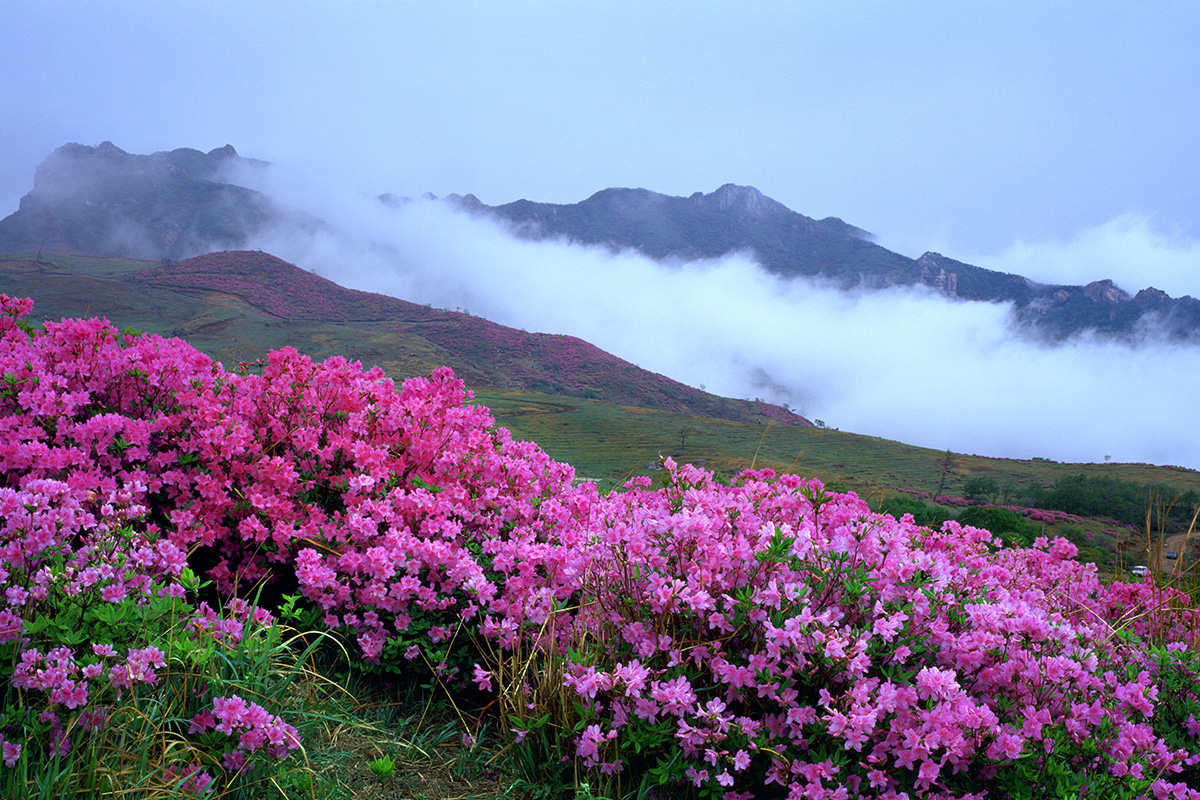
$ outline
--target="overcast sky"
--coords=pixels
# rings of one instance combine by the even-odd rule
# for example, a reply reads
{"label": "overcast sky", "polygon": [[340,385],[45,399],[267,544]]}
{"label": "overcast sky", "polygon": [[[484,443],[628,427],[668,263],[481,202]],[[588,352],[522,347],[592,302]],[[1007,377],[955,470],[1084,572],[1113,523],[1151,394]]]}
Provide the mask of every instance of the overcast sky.
{"label": "overcast sky", "polygon": [[[66,141],[94,145],[107,140],[132,153],[232,145],[244,156],[272,161],[344,191],[475,195],[492,205],[523,198],[570,204],[610,186],[641,187],[678,196],[744,183],[811,217],[837,216],[876,235],[879,243],[913,258],[926,250],[1050,282],[1079,283],[1109,277],[1131,293],[1151,284],[1175,296],[1200,291],[1200,2],[856,2],[849,0],[766,2],[531,2],[254,2],[4,0],[0,47],[0,217],[15,210],[40,160]],[[1006,455],[1162,461],[1200,466],[1200,447],[1172,451],[1172,427],[1189,423],[1194,386],[1170,393],[1169,408],[1147,409],[1141,389],[1104,405],[1111,386],[1139,370],[1178,375],[1200,372],[1196,354],[1114,352],[1081,344],[1076,358],[1017,349],[1006,339],[1000,314],[919,325],[931,307],[908,299],[884,315],[870,303],[849,303],[839,344],[794,345],[768,354],[776,330],[755,331],[730,358],[750,357],[774,379],[791,372],[801,410],[845,427],[925,444]],[[758,393],[716,363],[687,366],[687,341],[727,341],[745,328],[796,318],[791,306],[760,314],[764,304],[793,290],[742,279],[744,305],[709,331],[681,331],[678,353],[637,351],[640,329],[621,339],[556,298],[544,302],[564,318],[537,317],[521,303],[540,285],[532,278],[573,257],[544,249],[513,256],[512,275],[527,270],[525,294],[501,297],[517,278],[457,298],[510,324],[579,333],[643,365],[735,394]],[[941,364],[940,378],[960,381],[937,407],[878,402],[880,386],[851,381],[849,364],[929,356],[927,349],[964,338],[975,343]],[[973,406],[1007,377],[1028,382],[1036,365],[1059,384],[1070,374],[1077,389],[1061,396],[1061,421],[1031,424],[1038,400],[1010,398],[1011,420],[990,406],[952,420],[948,408]],[[471,241],[441,268],[473,282],[496,247],[491,233],[428,224]],[[1120,428],[1128,447],[1093,442],[1088,431],[1117,419],[1169,419],[1153,436],[1132,425]],[[421,227],[415,223],[407,247],[430,258],[447,250],[443,238],[413,243]],[[819,319],[837,300],[811,294],[791,299]],[[978,430],[1003,417],[1009,441],[980,441]],[[441,284],[413,300],[455,304]],[[1078,423],[1074,439],[1050,442],[1042,434]],[[697,289],[690,321],[717,299]],[[827,355],[806,374],[800,355],[817,350]],[[655,268],[628,267],[630,280],[651,281]],[[842,343],[851,328],[862,332],[858,350]],[[412,268],[395,283],[416,292]],[[881,377],[902,382],[905,371],[889,368]],[[893,336],[897,325],[914,332],[912,339]],[[328,277],[336,252],[318,265]]]}
{"label": "overcast sky", "polygon": [[[523,198],[566,204],[610,186],[640,187],[682,196],[729,182],[752,185],[796,211],[818,218],[834,215],[876,234],[882,244],[912,257],[930,249],[976,263],[1008,253],[1029,263],[1030,248],[1046,248],[1061,264],[1031,265],[1045,271],[1069,269],[1069,245],[1080,244],[1102,277],[1095,241],[1117,238],[1146,257],[1144,283],[1163,283],[1154,270],[1169,272],[1171,294],[1200,293],[1200,50],[1200,4],[1191,1],[857,2],[850,0],[723,2],[646,0],[589,2],[348,2],[5,0],[1,38],[0,214],[9,214],[32,183],[32,169],[54,148],[68,141],[94,145],[108,139],[129,152],[233,144],[240,153],[354,180],[371,192],[475,194],[490,205]],[[1136,292],[1140,272],[1111,275]]]}

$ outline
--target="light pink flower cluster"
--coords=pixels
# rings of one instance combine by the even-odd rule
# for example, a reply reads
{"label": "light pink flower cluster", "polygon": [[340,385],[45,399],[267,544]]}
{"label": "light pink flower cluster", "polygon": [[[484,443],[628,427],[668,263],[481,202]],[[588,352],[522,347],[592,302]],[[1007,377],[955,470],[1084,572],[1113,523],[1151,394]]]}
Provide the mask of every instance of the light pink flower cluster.
{"label": "light pink flower cluster", "polygon": [[[639,755],[625,740],[644,751],[650,731],[660,731],[663,748],[680,747],[686,759],[675,773],[701,786],[753,789],[763,783],[786,786],[789,797],[969,797],[980,785],[999,785],[1024,764],[1048,764],[1056,758],[1078,774],[1128,780],[1160,796],[1200,796],[1169,777],[1195,762],[1195,734],[1187,750],[1169,746],[1150,726],[1159,694],[1141,643],[1144,636],[1187,638],[1197,623],[1186,597],[1148,584],[1106,586],[1066,540],[1039,540],[1031,549],[1005,549],[987,532],[950,523],[937,532],[873,513],[857,496],[825,493],[818,483],[764,472],[744,474],[736,486],[722,486],[701,470],[668,462],[665,488],[650,489],[644,480],[592,507],[579,626],[606,643],[603,663],[573,666],[567,682],[592,709],[594,720],[577,744],[585,764],[611,771]],[[1173,604],[1183,607],[1176,615],[1161,612]],[[579,641],[578,629],[563,641]]]}
{"label": "light pink flower cluster", "polygon": [[70,648],[60,647],[43,654],[34,648],[24,650],[13,672],[12,683],[16,688],[38,690],[46,693],[50,703],[72,710],[86,706],[89,702],[89,682],[98,680],[117,689],[118,698],[122,689],[130,689],[139,684],[153,685],[158,679],[157,670],[166,667],[163,653],[158,647],[130,648],[124,659],[117,659],[109,666],[104,659],[117,656],[111,645],[94,645],[90,648],[96,660],[89,659],[81,665]]}
{"label": "light pink flower cluster", "polygon": [[21,755],[22,747],[21,743],[10,742],[0,735],[0,749],[5,766],[11,768],[15,766]]}

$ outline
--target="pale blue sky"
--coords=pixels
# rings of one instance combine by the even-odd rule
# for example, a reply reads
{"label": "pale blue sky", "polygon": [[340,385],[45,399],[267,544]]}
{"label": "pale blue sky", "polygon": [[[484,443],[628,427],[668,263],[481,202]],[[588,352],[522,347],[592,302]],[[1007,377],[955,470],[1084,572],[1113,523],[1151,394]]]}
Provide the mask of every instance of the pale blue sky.
{"label": "pale blue sky", "polygon": [[877,234],[882,243],[913,257],[930,248],[967,260],[999,255],[1015,242],[1061,247],[1087,231],[1124,218],[1171,257],[1179,286],[1200,296],[1200,258],[1192,258],[1200,231],[1200,5],[1193,2],[663,2],[265,2],[250,0],[65,2],[6,0],[0,46],[4,101],[0,110],[0,215],[14,210],[40,160],[60,143],[111,141],[132,152],[232,144],[242,153],[354,182],[369,191],[467,193],[494,204],[521,198],[572,203],[608,186],[634,186],[683,195],[732,182],[751,185],[810,217],[837,216]]}

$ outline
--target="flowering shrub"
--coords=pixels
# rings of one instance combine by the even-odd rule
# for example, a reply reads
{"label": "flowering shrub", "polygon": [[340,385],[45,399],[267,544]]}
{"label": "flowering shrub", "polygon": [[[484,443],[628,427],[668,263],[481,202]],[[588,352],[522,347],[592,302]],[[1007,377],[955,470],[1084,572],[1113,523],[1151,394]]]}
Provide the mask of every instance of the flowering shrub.
{"label": "flowering shrub", "polygon": [[[785,786],[789,797],[984,797],[983,786],[1003,787],[1005,796],[1038,796],[1070,786],[1072,792],[1115,791],[1196,796],[1168,777],[1196,762],[1195,735],[1163,741],[1151,725],[1158,693],[1145,651],[1137,645],[1164,599],[1153,587],[1101,584],[1093,566],[1073,562],[1073,545],[1041,540],[1031,549],[1000,549],[989,533],[948,523],[938,533],[871,513],[858,497],[826,493],[818,483],[768,473],[746,473],[735,487],[720,486],[705,472],[668,463],[667,485],[654,491],[640,481],[595,508],[578,630],[564,638],[594,637],[593,661],[579,660],[568,671],[567,682],[586,707],[577,750],[586,765],[611,774],[634,762],[658,781],[688,781],[717,796],[743,797],[766,784]],[[1194,626],[1193,612],[1182,609],[1170,623],[1169,636],[1186,637]],[[1193,658],[1174,666],[1195,677]]]}
{"label": "flowering shrub", "polygon": [[212,702],[213,712],[204,711],[192,717],[189,733],[202,733],[211,729],[229,736],[237,735],[237,746],[224,754],[223,761],[226,770],[236,773],[244,769],[248,760],[256,751],[265,750],[273,758],[286,757],[290,751],[297,749],[300,743],[297,730],[276,715],[272,715],[261,706],[235,695],[227,697],[215,697]]}
{"label": "flowering shrub", "polygon": [[[271,353],[260,368],[230,373],[178,340],[120,334],[102,320],[66,320],[35,331],[22,323],[30,301],[0,299],[0,642],[11,666],[1,745],[8,768],[71,749],[71,733],[112,727],[121,703],[162,687],[163,672],[199,675],[220,648],[251,648],[271,635],[272,616],[238,598],[271,583],[356,642],[364,660],[400,672],[426,661],[438,676],[500,692],[518,741],[546,743],[552,730],[596,781],[640,781],[732,800],[755,797],[822,798],[1140,796],[1195,798],[1200,705],[1194,691],[1171,691],[1197,683],[1192,598],[1151,583],[1105,585],[1065,539],[1012,549],[982,530],[949,522],[936,531],[872,512],[860,499],[790,475],[748,471],[727,487],[702,470],[665,461],[660,486],[638,477],[623,492],[602,496],[532,444],[513,441],[445,369],[400,385],[337,357],[316,365],[290,348]],[[162,725],[191,749],[163,773],[177,788],[207,793],[220,771],[230,781],[299,747],[300,731],[226,677],[192,693]],[[222,615],[194,601],[198,571],[211,580],[229,610]]]}
{"label": "flowering shrub", "polygon": [[[291,349],[273,352],[260,374],[230,374],[181,342],[153,337],[121,338],[102,320],[47,322],[45,334],[31,335],[17,323],[31,304],[4,298],[0,372],[8,391],[0,400],[0,423],[9,434],[0,450],[8,494],[0,496],[12,536],[4,556],[11,564],[26,564],[49,547],[63,547],[59,531],[79,532],[77,558],[60,573],[30,571],[35,596],[43,597],[49,581],[65,581],[67,594],[95,582],[109,601],[146,588],[151,578],[178,576],[189,550],[227,597],[261,580],[273,581],[289,573],[302,592],[326,611],[328,623],[356,630],[367,659],[378,659],[387,635],[407,630],[410,605],[453,621],[469,618],[491,589],[463,540],[483,541],[530,519],[540,498],[567,488],[574,473],[529,443],[513,442],[504,430],[494,430],[486,409],[464,405],[465,391],[446,369],[397,387],[382,375],[334,357],[317,366]],[[140,522],[126,542],[106,544],[107,560],[87,537],[111,535],[117,512]],[[10,603],[0,629],[19,630],[19,605]]]}
{"label": "flowering shrub", "polygon": [[[193,613],[190,605],[161,593],[148,600],[97,604],[96,617],[110,619],[105,636],[119,644],[97,643],[81,648],[59,645],[43,652],[31,642],[67,638],[55,626],[29,621],[11,676],[4,709],[4,734],[21,738],[4,740],[5,766],[30,768],[53,760],[81,764],[79,772],[95,774],[88,763],[106,759],[122,762],[139,760],[122,745],[132,735],[149,755],[219,752],[225,748],[220,761],[197,755],[188,764],[165,763],[164,782],[200,795],[230,782],[258,762],[282,759],[300,745],[297,729],[257,705],[246,706],[238,697],[212,696],[219,687],[248,685],[244,676],[227,674],[230,665],[246,660],[246,653],[269,653],[276,646],[249,632],[270,631],[271,618],[263,610],[236,603],[231,615],[220,615],[203,605]],[[52,770],[32,781],[59,780],[73,773]],[[88,784],[98,794],[111,789],[111,784]],[[70,784],[59,787],[67,791],[83,791],[85,787]],[[155,640],[162,645],[133,646],[138,641]],[[184,731],[184,717],[199,708],[188,726]],[[19,648],[16,642],[4,646],[9,653]],[[71,616],[59,612],[52,621]],[[230,748],[224,742],[231,736],[235,740]],[[219,783],[213,773],[224,774]],[[30,785],[24,778],[16,786]]]}
{"label": "flowering shrub", "polygon": [[[36,332],[22,324],[31,302],[0,297],[0,478],[0,674],[4,679],[0,732],[8,788],[22,795],[36,784],[46,791],[71,770],[38,772],[36,765],[55,758],[83,764],[116,747],[116,760],[133,758],[117,744],[133,732],[146,748],[174,751],[183,735],[172,715],[211,701],[211,691],[222,684],[216,651],[240,648],[247,632],[271,626],[271,615],[233,598],[221,614],[202,603],[197,609],[186,599],[198,586],[186,559],[195,542],[172,525],[169,514],[207,470],[191,452],[179,449],[192,425],[176,397],[220,375],[209,360],[181,342],[150,337],[124,337],[100,320],[66,320]],[[197,763],[172,774],[191,787],[209,788],[214,777]],[[95,767],[81,767],[95,781]]]}

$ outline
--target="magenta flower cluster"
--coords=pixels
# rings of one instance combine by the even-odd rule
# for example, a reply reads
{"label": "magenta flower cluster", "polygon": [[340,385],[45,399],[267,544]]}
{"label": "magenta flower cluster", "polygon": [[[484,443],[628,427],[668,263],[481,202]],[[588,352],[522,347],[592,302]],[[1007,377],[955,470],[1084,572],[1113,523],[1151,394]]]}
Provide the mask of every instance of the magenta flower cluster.
{"label": "magenta flower cluster", "polygon": [[1045,772],[1053,762],[1071,770],[1091,792],[1122,782],[1158,796],[1200,797],[1171,777],[1198,762],[1194,735],[1188,748],[1171,747],[1151,726],[1158,698],[1157,665],[1135,643],[1151,637],[1180,643],[1193,641],[1195,618],[1187,603],[1173,616],[1160,611],[1186,598],[1148,584],[1104,584],[1066,540],[1040,540],[1030,549],[1006,549],[987,532],[950,523],[937,532],[873,513],[854,495],[827,494],[818,483],[768,473],[745,473],[735,487],[720,486],[706,472],[669,462],[666,488],[635,486],[592,507],[586,567],[592,601],[579,616],[585,629],[605,631],[610,655],[604,665],[576,664],[567,679],[596,718],[579,739],[579,753],[588,765],[614,772],[631,753],[622,738],[646,743],[646,734],[665,720],[670,737],[690,762],[682,774],[696,785],[749,790],[763,783],[785,786],[789,797],[984,797],[977,787],[1016,781],[1024,768]]}
{"label": "magenta flower cluster", "polygon": [[[604,776],[637,769],[666,785],[692,785],[723,798],[985,798],[1031,786],[1071,786],[1087,795],[1200,798],[1185,782],[1199,759],[1195,715],[1161,691],[1167,682],[1197,676],[1191,598],[1151,583],[1107,584],[1061,539],[1022,549],[1004,547],[987,532],[949,522],[938,532],[871,512],[863,500],[790,475],[748,471],[727,487],[702,470],[666,461],[659,486],[644,477],[605,497],[531,443],[514,441],[445,369],[396,385],[381,373],[335,357],[317,365],[289,348],[271,353],[258,374],[229,373],[179,340],[121,335],[103,320],[67,320],[34,332],[21,324],[31,302],[0,297],[0,549],[0,641],[23,644],[53,599],[94,592],[102,603],[178,594],[188,552],[226,596],[288,574],[330,627],[353,635],[366,661],[414,659],[414,635],[434,650],[466,636],[558,660],[581,717],[572,746],[583,766]],[[23,647],[14,684],[46,694],[49,715],[86,706],[95,680],[122,692],[154,681],[162,657],[150,648],[107,649],[97,642],[89,654]],[[280,758],[299,743],[294,727],[240,696],[221,695],[191,720],[195,732],[237,737],[223,765],[236,772],[257,752]],[[241,629],[203,607],[190,622],[194,635],[234,641]],[[442,675],[492,690],[496,664],[480,663],[455,677],[455,665],[438,665]],[[242,603],[233,618],[270,624],[270,617]],[[207,784],[206,776],[184,770],[179,779]]]}
{"label": "magenta flower cluster", "polygon": [[209,730],[237,737],[237,746],[223,755],[223,763],[227,771],[236,773],[246,768],[249,756],[260,750],[265,750],[271,758],[283,758],[301,745],[297,730],[278,716],[271,714],[261,706],[236,696],[217,697],[212,700],[212,712],[204,711],[192,718],[188,733],[203,733]]}

